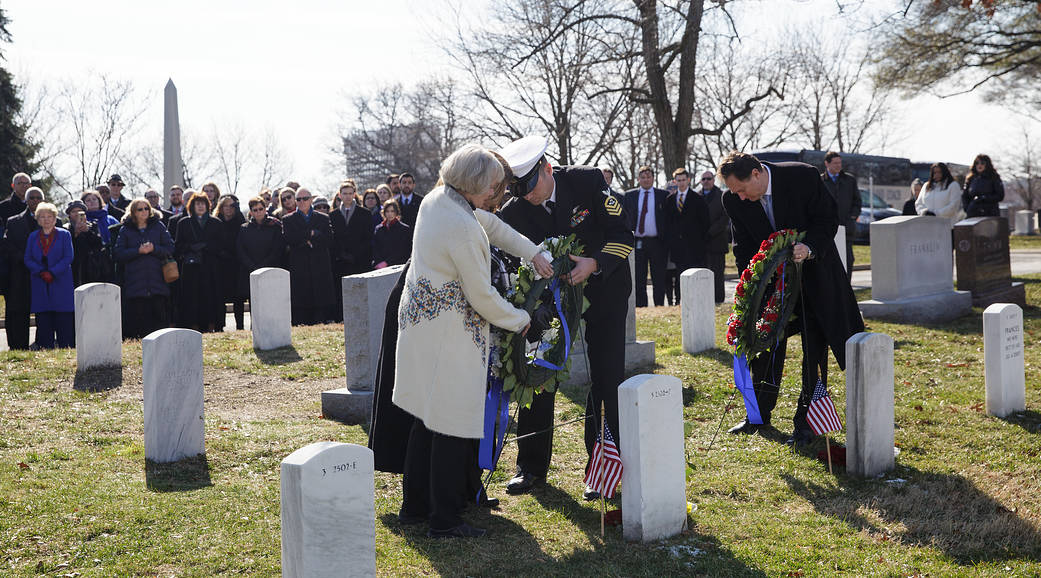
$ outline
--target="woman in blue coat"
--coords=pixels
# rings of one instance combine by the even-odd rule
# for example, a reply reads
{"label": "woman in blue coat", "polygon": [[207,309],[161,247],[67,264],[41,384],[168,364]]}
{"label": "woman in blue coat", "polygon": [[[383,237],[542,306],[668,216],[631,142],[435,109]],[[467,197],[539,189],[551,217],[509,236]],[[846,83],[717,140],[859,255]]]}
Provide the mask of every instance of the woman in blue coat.
{"label": "woman in blue coat", "polygon": [[51,349],[55,347],[70,348],[75,346],[74,289],[72,272],[73,248],[71,233],[56,226],[58,215],[56,207],[49,203],[40,203],[35,209],[35,216],[39,229],[30,233],[27,243],[23,262],[30,271],[31,291],[31,312],[36,315],[37,329],[36,346],[41,349]]}
{"label": "woman in blue coat", "polygon": [[165,281],[162,270],[163,264],[174,253],[174,244],[161,219],[162,214],[143,198],[133,200],[127,208],[120,231],[117,237],[114,252],[115,259],[124,267],[122,295],[126,302],[126,333],[128,337],[140,339],[157,330],[169,326],[168,311],[169,287]]}

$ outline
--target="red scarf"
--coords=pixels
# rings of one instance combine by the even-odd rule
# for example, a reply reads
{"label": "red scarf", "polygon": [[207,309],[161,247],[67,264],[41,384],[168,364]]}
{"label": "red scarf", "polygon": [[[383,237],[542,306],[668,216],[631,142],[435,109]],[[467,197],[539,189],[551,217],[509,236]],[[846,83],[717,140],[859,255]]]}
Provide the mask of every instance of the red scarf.
{"label": "red scarf", "polygon": [[41,229],[38,238],[38,243],[41,249],[43,256],[47,256],[53,244],[56,237],[55,230],[52,230],[51,235],[45,235]]}
{"label": "red scarf", "polygon": [[381,223],[383,227],[388,229],[399,221],[399,218],[395,217],[396,218],[388,219],[390,220],[386,219]]}

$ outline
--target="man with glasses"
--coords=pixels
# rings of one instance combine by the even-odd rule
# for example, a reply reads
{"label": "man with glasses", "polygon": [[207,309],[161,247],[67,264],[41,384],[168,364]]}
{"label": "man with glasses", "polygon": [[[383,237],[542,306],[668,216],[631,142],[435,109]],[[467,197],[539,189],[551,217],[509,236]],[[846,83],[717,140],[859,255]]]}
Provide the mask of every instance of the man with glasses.
{"label": "man with glasses", "polygon": [[308,189],[301,187],[296,190],[295,210],[282,219],[285,241],[289,247],[288,266],[291,277],[291,315],[293,325],[322,323],[326,321],[330,308],[334,304],[332,270],[329,250],[332,240],[332,232],[328,216],[311,208],[312,196]]}
{"label": "man with glasses", "polygon": [[[9,286],[6,293],[5,330],[10,350],[29,350],[29,322],[31,299],[30,272],[23,262],[29,234],[39,228],[34,215],[37,205],[43,201],[43,191],[37,187],[29,187],[25,193],[25,209],[17,215],[10,217],[7,221],[4,234],[4,246],[8,259]],[[60,222],[55,226],[61,226]]]}
{"label": "man with glasses", "polygon": [[130,199],[122,195],[122,191],[125,186],[125,184],[119,174],[112,174],[107,182],[107,184],[111,192],[109,202],[120,210],[125,212],[126,208],[130,204]]}
{"label": "man with glasses", "polygon": [[0,225],[6,222],[7,219],[24,211],[26,207],[25,200],[26,191],[32,186],[31,178],[25,173],[16,173],[11,181],[12,194],[9,198],[0,203]]}
{"label": "man with glasses", "polygon": [[707,170],[701,174],[700,183],[694,191],[702,196],[708,208],[707,259],[707,267],[713,271],[715,286],[715,303],[722,303],[725,299],[724,277],[725,257],[729,250],[730,240],[730,220],[722,204],[723,191],[715,184],[716,176],[714,171]]}
{"label": "man with glasses", "polygon": [[161,200],[157,191],[150,188],[145,192],[144,196],[151,206],[160,212],[163,225],[168,227],[169,220],[172,216],[171,212],[164,210],[161,206]]}
{"label": "man with glasses", "polygon": [[109,215],[116,219],[117,221],[121,221],[125,213],[121,208],[111,203],[110,196],[111,198],[111,189],[106,185],[102,184],[95,187],[95,189],[103,199],[105,208]]}

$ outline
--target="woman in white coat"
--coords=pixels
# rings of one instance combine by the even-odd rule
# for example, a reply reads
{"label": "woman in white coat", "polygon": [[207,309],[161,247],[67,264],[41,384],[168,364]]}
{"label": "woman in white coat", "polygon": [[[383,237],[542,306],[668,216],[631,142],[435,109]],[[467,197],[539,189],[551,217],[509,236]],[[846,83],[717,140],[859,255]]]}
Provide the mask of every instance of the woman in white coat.
{"label": "woman in white coat", "polygon": [[494,193],[504,174],[502,165],[488,150],[476,145],[465,145],[444,160],[439,174],[444,185],[427,194],[420,208],[414,233],[411,260],[400,305],[393,402],[416,418],[409,438],[403,483],[404,498],[399,518],[406,523],[429,519],[431,537],[480,537],[487,531],[467,525],[461,517],[468,454],[472,453],[472,440],[483,436],[483,409],[486,389],[490,323],[510,331],[527,331],[529,314],[508,304],[489,283],[490,259],[489,242],[532,262],[541,273],[551,272],[549,262],[539,255],[535,245],[505,224],[490,222],[486,213],[479,220],[474,208]]}
{"label": "woman in white coat", "polygon": [[945,163],[935,163],[930,170],[930,178],[923,187],[915,203],[916,212],[920,215],[933,215],[949,219],[952,224],[965,218],[961,200],[962,190],[961,186],[953,177],[949,169]]}

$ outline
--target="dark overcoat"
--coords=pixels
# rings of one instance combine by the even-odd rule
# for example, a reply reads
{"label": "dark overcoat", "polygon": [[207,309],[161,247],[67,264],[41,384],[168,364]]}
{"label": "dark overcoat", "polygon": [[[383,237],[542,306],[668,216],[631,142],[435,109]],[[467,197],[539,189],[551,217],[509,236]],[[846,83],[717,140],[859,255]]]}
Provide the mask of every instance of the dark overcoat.
{"label": "dark overcoat", "polygon": [[678,205],[678,192],[671,193],[666,199],[664,209],[667,225],[666,246],[671,260],[682,269],[693,267],[707,267],[707,256],[709,223],[709,209],[702,196],[690,189],[685,196],[682,211]]}
{"label": "dark overcoat", "polygon": [[216,291],[218,262],[217,257],[217,248],[220,241],[221,222],[208,214],[201,224],[195,217],[185,217],[178,222],[175,252],[180,268],[179,325],[183,327],[197,326],[204,330],[211,324],[217,324],[218,316],[222,321],[225,314],[224,306]]}
{"label": "dark overcoat", "polygon": [[[811,248],[815,257],[803,262],[801,299],[805,308],[811,309],[818,319],[840,368],[845,368],[845,342],[851,336],[865,329],[858,306],[834,242],[839,221],[834,199],[825,187],[816,169],[809,165],[795,162],[773,164],[764,162],[770,173],[772,192],[772,208],[777,229],[794,229],[807,234],[802,242]],[[774,231],[760,201],[743,201],[735,193],[727,191],[723,196],[723,204],[733,224],[735,254],[738,270],[743,271],[760,246]],[[796,306],[796,312],[803,310]]]}
{"label": "dark overcoat", "polygon": [[352,209],[348,220],[340,209],[331,212],[330,217],[333,239],[331,252],[334,265],[334,272],[337,278],[366,272],[372,270],[372,253],[374,230],[371,211],[355,204]]}
{"label": "dark overcoat", "polygon": [[334,296],[332,292],[332,276],[329,247],[333,238],[328,216],[312,209],[309,221],[301,211],[293,211],[282,220],[285,240],[289,248],[287,263],[291,278],[291,298],[294,303],[311,308],[328,307],[334,303]]}
{"label": "dark overcoat", "polygon": [[237,247],[237,240],[245,220],[241,212],[236,211],[232,218],[225,220],[222,216],[217,218],[220,224],[219,240],[216,249],[216,255],[218,263],[217,278],[217,286],[218,298],[225,303],[232,301],[240,297],[239,292],[239,273]]}
{"label": "dark overcoat", "polygon": [[267,216],[259,223],[252,219],[242,225],[237,241],[238,271],[238,287],[239,295],[248,298],[250,290],[249,281],[249,275],[257,269],[267,267],[275,267],[279,268],[283,266],[286,247],[281,222],[273,217]]}

